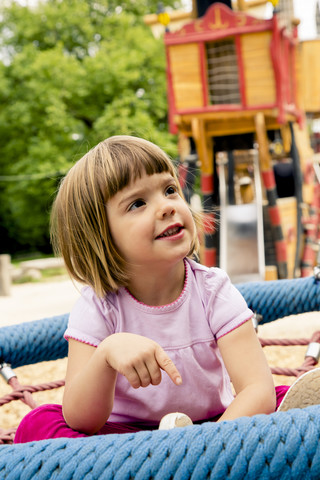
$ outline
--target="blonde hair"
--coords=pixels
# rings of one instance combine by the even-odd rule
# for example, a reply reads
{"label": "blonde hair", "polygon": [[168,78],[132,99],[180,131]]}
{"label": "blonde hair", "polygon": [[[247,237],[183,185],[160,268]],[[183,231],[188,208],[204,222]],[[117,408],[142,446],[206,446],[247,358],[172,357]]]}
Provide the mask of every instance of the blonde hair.
{"label": "blonde hair", "polygon": [[[63,257],[67,269],[71,277],[77,281],[91,286],[99,297],[128,284],[128,276],[126,272],[126,264],[117,249],[111,235],[107,219],[106,204],[116,193],[144,174],[151,175],[157,173],[168,172],[176,179],[179,193],[183,197],[174,166],[168,156],[157,146],[150,142],[137,137],[125,136],[113,136],[101,142],[78,161],[70,170],[62,181],[52,208],[51,221],[51,239],[55,253]],[[196,233],[188,256],[192,256],[198,249],[198,237]]]}

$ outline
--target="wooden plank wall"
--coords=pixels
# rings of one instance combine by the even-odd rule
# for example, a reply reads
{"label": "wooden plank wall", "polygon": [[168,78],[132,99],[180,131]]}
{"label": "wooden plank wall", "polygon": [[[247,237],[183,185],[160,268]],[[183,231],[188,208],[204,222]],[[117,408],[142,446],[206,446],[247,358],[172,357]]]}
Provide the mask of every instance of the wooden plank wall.
{"label": "wooden plank wall", "polygon": [[190,44],[174,45],[169,47],[169,55],[170,69],[175,100],[175,105],[177,110],[191,108],[203,107],[203,89],[201,75],[199,53],[199,47],[198,43],[188,43]]}
{"label": "wooden plank wall", "polygon": [[299,80],[300,93],[299,98],[302,103],[301,107],[308,113],[320,113],[320,39],[316,39],[314,40],[304,41],[299,44],[299,65],[300,69],[299,76]]}
{"label": "wooden plank wall", "polygon": [[251,107],[276,103],[276,92],[275,81],[271,57],[270,50],[271,36],[273,32],[261,32],[241,35],[241,45],[244,69],[244,74],[246,89],[247,106]]}

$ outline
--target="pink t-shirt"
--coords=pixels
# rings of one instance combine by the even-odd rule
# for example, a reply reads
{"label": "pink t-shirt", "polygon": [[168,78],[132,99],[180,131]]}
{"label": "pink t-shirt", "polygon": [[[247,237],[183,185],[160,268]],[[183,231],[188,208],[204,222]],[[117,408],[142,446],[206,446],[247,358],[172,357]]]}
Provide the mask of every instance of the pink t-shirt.
{"label": "pink t-shirt", "polygon": [[179,298],[170,304],[162,306],[148,306],[138,301],[123,287],[116,293],[109,294],[100,300],[89,286],[82,289],[82,295],[75,305],[70,315],[68,327],[65,333],[65,338],[72,338],[91,345],[96,346],[109,335],[120,332],[127,332],[145,336],[159,343],[173,361],[181,374],[183,381],[182,385],[176,386],[163,371],[160,385],[134,389],[123,375],[119,374],[117,378],[113,411],[108,421],[117,422],[144,422],[149,425],[157,424],[166,413],[180,411],[190,416],[193,421],[208,419],[222,413],[233,400],[230,381],[217,346],[217,339],[241,325],[252,317],[252,312],[239,292],[231,283],[226,273],[217,268],[208,268],[189,259],[185,260],[186,276],[184,288]]}

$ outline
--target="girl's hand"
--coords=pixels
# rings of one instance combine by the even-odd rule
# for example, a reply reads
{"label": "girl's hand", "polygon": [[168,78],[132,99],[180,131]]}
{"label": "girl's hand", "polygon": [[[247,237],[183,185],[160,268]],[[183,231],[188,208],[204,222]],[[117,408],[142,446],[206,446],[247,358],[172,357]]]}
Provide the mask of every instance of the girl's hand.
{"label": "girl's hand", "polygon": [[98,349],[103,349],[106,363],[115,370],[125,376],[133,388],[146,387],[151,384],[158,385],[161,381],[161,370],[165,371],[176,385],[180,385],[182,381],[181,375],[172,361],[159,344],[146,337],[129,333],[116,333],[106,338],[98,347]]}

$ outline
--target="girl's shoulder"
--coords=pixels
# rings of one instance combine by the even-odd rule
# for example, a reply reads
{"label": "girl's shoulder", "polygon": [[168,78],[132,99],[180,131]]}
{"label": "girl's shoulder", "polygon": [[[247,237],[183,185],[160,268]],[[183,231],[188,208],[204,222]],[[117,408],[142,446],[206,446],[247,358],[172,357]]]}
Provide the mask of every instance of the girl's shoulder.
{"label": "girl's shoulder", "polygon": [[237,288],[233,285],[227,273],[219,268],[213,267],[207,267],[192,261],[188,261],[197,285],[198,293],[202,296],[202,300],[206,313],[207,318],[216,337],[218,338],[233,330],[252,317],[253,313],[248,307],[244,299]]}
{"label": "girl's shoulder", "polygon": [[116,293],[110,293],[101,298],[99,298],[91,287],[82,287],[81,294],[71,311],[68,323],[68,327],[65,333],[65,338],[72,338],[96,346],[107,336],[115,332],[116,328],[118,311]]}
{"label": "girl's shoulder", "polygon": [[227,277],[227,276],[226,272],[222,270],[218,267],[209,267],[200,263],[193,259],[189,258],[186,259],[186,260],[190,266],[190,267],[194,272],[198,272],[204,276],[207,277],[218,277],[222,276]]}
{"label": "girl's shoulder", "polygon": [[231,282],[226,272],[217,267],[208,267],[199,263],[192,259],[187,259],[188,264],[195,282],[206,292],[211,295],[218,291],[224,283],[231,284]]}
{"label": "girl's shoulder", "polygon": [[119,296],[118,292],[110,292],[106,294],[102,297],[98,297],[93,288],[89,286],[86,286],[82,288],[80,297],[77,301],[82,304],[86,304],[92,308],[98,310],[103,313],[111,313],[115,309],[117,309],[118,298]]}

